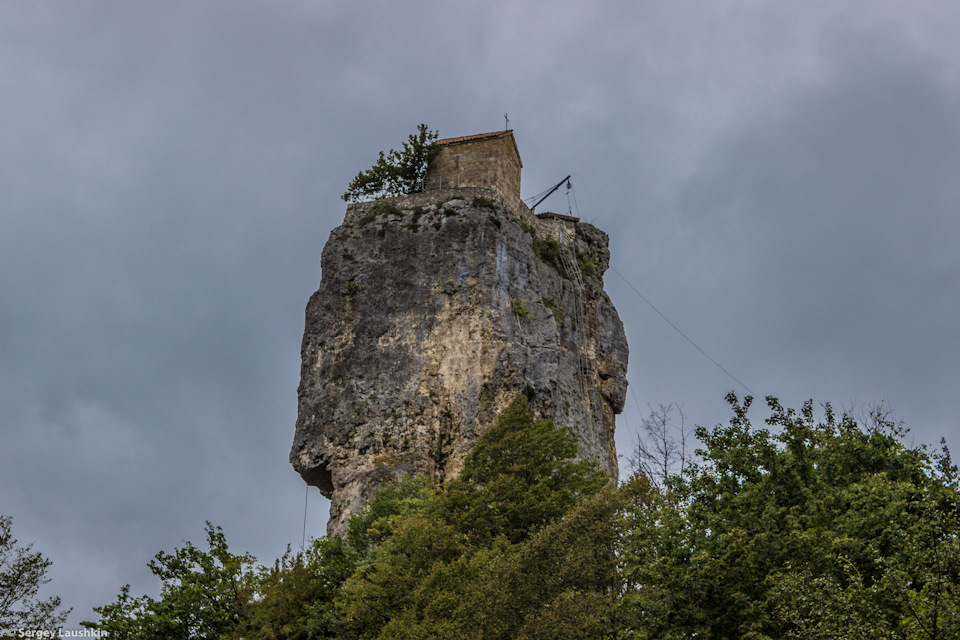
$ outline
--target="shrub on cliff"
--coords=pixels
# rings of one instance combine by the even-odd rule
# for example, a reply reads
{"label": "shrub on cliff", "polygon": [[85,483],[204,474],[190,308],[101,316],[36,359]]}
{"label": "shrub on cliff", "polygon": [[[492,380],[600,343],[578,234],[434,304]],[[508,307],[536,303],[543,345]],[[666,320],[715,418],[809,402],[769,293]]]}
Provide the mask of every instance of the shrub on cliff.
{"label": "shrub on cliff", "polygon": [[434,143],[438,137],[436,130],[431,132],[425,124],[419,124],[417,134],[410,135],[399,151],[391,149],[388,153],[380,152],[378,160],[369,170],[359,172],[351,182],[347,190],[342,196],[343,200],[353,202],[375,198],[402,195],[422,190],[428,164],[439,152],[439,147]]}

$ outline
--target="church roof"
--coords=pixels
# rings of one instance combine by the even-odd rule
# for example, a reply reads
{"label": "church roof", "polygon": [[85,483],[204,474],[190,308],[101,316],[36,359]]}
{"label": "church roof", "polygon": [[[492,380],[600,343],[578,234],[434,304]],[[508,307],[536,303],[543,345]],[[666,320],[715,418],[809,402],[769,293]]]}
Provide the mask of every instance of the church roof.
{"label": "church roof", "polygon": [[513,133],[512,129],[498,131],[436,140],[434,144],[442,146],[464,143],[497,138],[502,137],[509,137],[520,167],[523,166]]}
{"label": "church roof", "polygon": [[508,134],[512,135],[513,131],[511,130],[504,130],[493,132],[476,134],[465,136],[455,137],[442,139],[435,141],[435,144],[440,145],[445,145],[499,137]]}

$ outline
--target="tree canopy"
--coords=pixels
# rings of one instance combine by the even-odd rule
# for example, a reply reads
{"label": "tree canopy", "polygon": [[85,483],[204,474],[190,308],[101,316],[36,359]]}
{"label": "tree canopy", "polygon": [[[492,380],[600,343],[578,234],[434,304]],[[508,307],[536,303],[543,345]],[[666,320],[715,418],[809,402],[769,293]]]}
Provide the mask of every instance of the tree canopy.
{"label": "tree canopy", "polygon": [[[345,583],[340,605],[351,630],[358,638],[507,638],[528,637],[523,630],[541,623],[556,599],[566,598],[566,606],[608,610],[613,605],[608,596],[616,575],[613,536],[617,497],[607,478],[594,463],[576,462],[577,444],[572,434],[548,420],[536,420],[521,395],[502,412],[496,425],[482,434],[467,458],[459,478],[434,491],[426,490],[416,502],[392,499],[404,493],[387,489],[392,504],[408,509],[370,523],[372,530],[383,530],[386,518],[390,535],[370,550],[372,560]],[[373,508],[382,508],[375,499]]]}
{"label": "tree canopy", "polygon": [[438,137],[438,132],[429,130],[426,124],[420,124],[416,134],[411,134],[400,150],[391,149],[388,153],[380,152],[377,162],[368,170],[359,172],[351,182],[342,197],[344,201],[352,202],[381,197],[402,195],[422,190],[428,165],[439,152],[439,147],[434,143]]}
{"label": "tree canopy", "polygon": [[100,615],[100,622],[83,624],[105,632],[112,638],[124,640],[149,640],[161,638],[191,638],[214,640],[232,632],[239,624],[251,599],[249,585],[254,558],[246,554],[236,555],[229,551],[223,531],[208,522],[206,526],[207,551],[199,549],[189,542],[172,554],[161,551],[148,564],[151,571],[162,583],[160,599],[131,596],[129,585],[123,586],[116,602],[93,609]]}
{"label": "tree canopy", "polygon": [[924,449],[905,446],[897,425],[882,417],[866,427],[847,415],[838,418],[828,404],[819,422],[810,401],[799,411],[784,409],[774,397],[766,399],[771,412],[766,428],[753,428],[747,414],[752,398],[739,401],[733,394],[727,397],[735,414],[728,425],[697,429],[700,460],[660,489],[639,477],[629,483],[628,535],[623,552],[626,601],[644,614],[642,630],[631,637],[772,638],[956,638],[960,621],[960,546],[960,505],[955,470],[947,455],[936,456]]}
{"label": "tree canopy", "polygon": [[65,621],[70,610],[61,610],[61,599],[55,596],[42,601],[36,597],[41,586],[51,580],[45,575],[52,562],[40,553],[32,550],[32,545],[18,546],[18,540],[12,536],[12,517],[0,515],[0,636],[11,635],[18,629],[39,630],[52,630]]}
{"label": "tree canopy", "polygon": [[835,414],[829,403],[817,412],[809,401],[796,412],[767,397],[769,416],[759,428],[747,417],[753,400],[729,395],[733,415],[728,424],[695,429],[700,448],[678,468],[664,452],[683,452],[665,439],[666,409],[652,415],[659,462],[614,488],[595,465],[578,461],[575,438],[548,420],[536,420],[520,396],[478,440],[459,478],[442,484],[414,477],[382,489],[351,522],[345,538],[322,538],[301,553],[288,553],[271,567],[251,568],[252,558],[230,554],[220,531],[208,525],[208,551],[187,548],[157,556],[151,567],[163,583],[160,599],[132,598],[125,587],[116,603],[99,608],[101,628],[120,638],[189,637],[378,640],[421,639],[530,640],[596,638],[627,640],[702,638],[717,640],[829,639],[942,640],[960,637],[960,494],[957,469],[944,446],[942,453],[904,443],[905,429],[881,413],[865,421]]}

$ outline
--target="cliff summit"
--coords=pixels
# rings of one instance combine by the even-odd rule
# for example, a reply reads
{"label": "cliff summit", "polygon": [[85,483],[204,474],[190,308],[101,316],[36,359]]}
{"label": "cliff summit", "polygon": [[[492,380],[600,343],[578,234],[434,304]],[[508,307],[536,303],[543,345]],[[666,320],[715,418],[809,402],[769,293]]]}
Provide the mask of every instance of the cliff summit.
{"label": "cliff summit", "polygon": [[349,516],[358,513],[380,484],[411,474],[425,474],[442,480],[456,476],[478,435],[495,423],[498,412],[519,394],[526,394],[535,413],[569,429],[578,438],[580,457],[596,461],[614,479],[618,471],[614,439],[615,415],[622,411],[625,397],[628,350],[621,320],[603,289],[602,277],[609,264],[608,235],[572,216],[532,213],[519,199],[519,158],[511,132],[440,140],[442,150],[428,172],[424,192],[349,205],[343,223],[333,230],[322,254],[320,287],[307,304],[296,431],[289,461],[304,479],[332,501],[328,533],[343,534]]}

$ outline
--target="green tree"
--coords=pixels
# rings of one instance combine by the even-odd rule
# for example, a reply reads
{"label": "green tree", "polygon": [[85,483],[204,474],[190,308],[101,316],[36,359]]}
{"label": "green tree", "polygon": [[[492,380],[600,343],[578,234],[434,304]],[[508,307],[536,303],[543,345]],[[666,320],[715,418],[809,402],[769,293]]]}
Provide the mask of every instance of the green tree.
{"label": "green tree", "polygon": [[439,146],[433,143],[439,138],[436,131],[431,132],[426,124],[420,124],[416,134],[410,135],[399,151],[391,149],[388,153],[380,152],[377,162],[368,170],[359,172],[351,182],[342,197],[345,201],[352,202],[380,197],[403,195],[423,189],[426,172],[429,162],[433,160],[439,152]]}
{"label": "green tree", "polygon": [[729,425],[697,430],[700,460],[681,477],[673,476],[662,487],[637,477],[624,490],[630,505],[622,560],[627,589],[623,604],[643,613],[643,621],[631,637],[701,638],[947,638],[957,627],[957,545],[959,504],[956,481],[937,471],[935,460],[925,449],[904,446],[898,426],[882,419],[865,428],[848,415],[838,418],[827,404],[823,421],[816,421],[812,403],[806,403],[800,412],[784,409],[775,398],[767,398],[771,413],[765,429],[754,429],[747,416],[751,398],[741,403],[731,394],[728,398],[735,413]]}
{"label": "green tree", "polygon": [[[443,578],[451,573],[449,566],[469,552],[464,537],[440,520],[425,514],[419,513],[401,517],[394,525],[393,533],[376,548],[370,562],[361,566],[360,570],[345,583],[340,602],[343,617],[351,622],[350,631],[361,638],[379,638],[402,637],[401,631],[418,626],[424,619],[424,608],[433,602],[437,587],[447,583]],[[442,592],[439,597],[446,600],[451,595]]]}
{"label": "green tree", "polygon": [[487,544],[500,535],[512,543],[520,542],[560,517],[583,499],[599,491],[611,482],[595,463],[576,460],[578,443],[569,431],[557,427],[552,420],[536,421],[523,396],[519,396],[500,413],[496,424],[480,437],[465,461],[463,470],[458,478],[449,482],[433,504],[435,511],[458,531],[479,544]]}
{"label": "green tree", "polygon": [[[381,580],[378,591],[365,589],[348,595],[364,597],[351,601],[350,612],[360,613],[358,631],[361,637],[394,640],[402,638],[468,638],[480,640],[542,640],[548,638],[610,638],[623,624],[623,615],[633,612],[617,608],[620,580],[617,570],[617,552],[619,497],[612,487],[579,503],[561,518],[520,543],[512,545],[501,536],[488,547],[477,548],[466,544],[465,537],[431,519],[410,518],[387,543],[387,553],[378,556],[377,567],[365,577],[370,580]],[[392,603],[385,595],[393,594]]]}
{"label": "green tree", "polygon": [[12,532],[12,517],[0,515],[0,636],[11,635],[17,629],[42,630],[53,630],[64,622],[70,610],[60,610],[61,602],[60,597],[52,597],[46,600],[35,599],[40,586],[49,582],[46,573],[52,562],[39,553],[32,551],[32,545],[18,546]]}
{"label": "green tree", "polygon": [[854,489],[850,516],[887,520],[888,537],[866,546],[857,556],[850,552],[849,544],[842,545],[819,575],[803,567],[791,566],[773,582],[773,598],[779,602],[774,613],[792,623],[786,638],[823,639],[837,637],[881,639],[943,639],[960,637],[960,503],[956,485],[942,482],[936,476],[919,485],[890,482],[883,473]]}
{"label": "green tree", "polygon": [[[574,461],[578,446],[571,435],[548,420],[536,421],[522,395],[500,414],[497,424],[481,435],[465,462],[461,475],[438,490],[411,500],[409,490],[390,488],[383,504],[377,497],[370,505],[388,515],[363,526],[367,532],[390,531],[374,548],[371,560],[346,582],[340,603],[344,616],[353,622],[352,632],[360,638],[513,638],[557,599],[594,612],[599,620],[609,613],[616,574],[612,542],[616,499],[612,491],[598,495],[610,482],[595,464]],[[548,615],[541,624],[549,626]],[[587,509],[577,516],[576,509]]]}
{"label": "green tree", "polygon": [[378,545],[391,535],[400,517],[421,512],[426,504],[435,494],[433,483],[422,476],[407,476],[396,482],[387,484],[379,488],[373,497],[365,507],[362,513],[350,519],[346,539],[353,548],[361,552],[366,552]]}
{"label": "green tree", "polygon": [[250,582],[251,595],[243,611],[243,616],[230,637],[237,638],[263,638],[273,640],[306,640],[310,638],[342,638],[343,621],[334,606],[334,600],[346,580],[357,568],[359,555],[342,537],[319,538],[304,552],[293,554],[289,550],[269,568],[263,567]]}
{"label": "green tree", "polygon": [[135,598],[129,595],[129,585],[124,586],[116,602],[94,609],[100,616],[99,623],[85,622],[84,626],[95,628],[107,632],[111,638],[135,640],[151,640],[163,638],[218,639],[230,633],[240,624],[251,598],[252,565],[255,559],[248,554],[236,555],[229,551],[222,529],[207,522],[206,529],[208,551],[199,550],[190,543],[170,554],[161,551],[148,564],[150,571],[162,581],[160,598],[155,600],[147,596]]}
{"label": "green tree", "polygon": [[459,622],[467,637],[489,640],[543,640],[551,638],[614,638],[617,631],[629,627],[624,616],[633,616],[632,611],[617,606],[622,584],[618,569],[621,512],[622,508],[620,494],[613,488],[608,488],[580,502],[558,519],[519,544],[499,544],[473,558],[474,567],[460,587],[462,595],[449,616]]}

